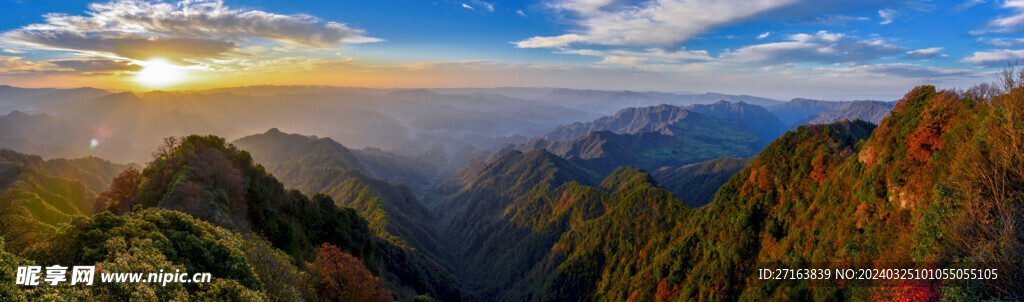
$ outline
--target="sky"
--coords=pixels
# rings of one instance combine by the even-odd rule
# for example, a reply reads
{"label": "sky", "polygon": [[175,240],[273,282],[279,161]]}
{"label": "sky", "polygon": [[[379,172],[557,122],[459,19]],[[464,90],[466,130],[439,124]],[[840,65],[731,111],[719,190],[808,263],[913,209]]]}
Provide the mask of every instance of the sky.
{"label": "sky", "polygon": [[482,0],[268,1],[254,0],[224,1],[94,1],[0,0],[0,84],[27,87],[93,87],[116,90],[191,90],[250,85],[319,85],[397,88],[486,87],[553,87],[619,90],[746,94],[782,99],[801,97],[832,100],[898,98],[915,86],[926,84],[947,88],[964,87],[989,80],[1009,62],[1024,58],[1024,0],[888,1],[746,0],[574,0],[488,1]]}

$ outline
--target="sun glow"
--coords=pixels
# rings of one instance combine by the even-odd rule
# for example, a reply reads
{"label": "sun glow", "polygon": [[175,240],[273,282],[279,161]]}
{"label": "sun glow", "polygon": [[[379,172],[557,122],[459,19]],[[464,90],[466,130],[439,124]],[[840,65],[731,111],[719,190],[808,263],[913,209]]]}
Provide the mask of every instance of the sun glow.
{"label": "sun glow", "polygon": [[184,80],[185,76],[184,70],[180,67],[171,64],[163,60],[157,59],[143,63],[144,68],[138,72],[135,78],[136,81],[144,85],[152,87],[158,87],[173,84]]}

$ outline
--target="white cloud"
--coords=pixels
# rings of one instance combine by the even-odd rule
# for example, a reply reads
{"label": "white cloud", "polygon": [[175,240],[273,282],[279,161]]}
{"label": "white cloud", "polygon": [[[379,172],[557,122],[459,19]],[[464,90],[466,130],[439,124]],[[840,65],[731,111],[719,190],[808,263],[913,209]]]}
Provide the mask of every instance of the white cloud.
{"label": "white cloud", "polygon": [[[762,0],[756,1],[734,0],[657,0],[645,2],[635,5],[622,4],[612,0],[562,0],[554,3],[552,7],[579,17],[575,22],[579,29],[572,31],[574,42],[601,45],[615,45],[657,47],[671,47],[691,39],[714,28],[733,23],[776,9],[794,4],[801,0]],[[560,37],[564,39],[568,34],[555,37],[534,37],[524,41],[539,41]]]}
{"label": "white cloud", "polygon": [[940,53],[945,48],[941,47],[932,47],[930,48],[920,49],[906,52],[905,58],[910,59],[925,59],[932,58],[938,56],[946,56]]}
{"label": "white cloud", "polygon": [[894,9],[884,9],[877,12],[879,16],[882,20],[879,24],[883,25],[892,23],[896,17],[897,13]]}
{"label": "white cloud", "polygon": [[475,12],[475,8],[465,3],[461,3],[461,5],[462,7],[470,10],[474,10]]}
{"label": "white cloud", "polygon": [[489,12],[494,12],[495,10],[493,3],[486,2],[481,0],[473,0],[472,3],[478,7],[480,7]]}
{"label": "white cloud", "polygon": [[516,14],[520,16],[526,17],[526,15],[523,10],[516,10]]}
{"label": "white cloud", "polygon": [[771,34],[771,32],[765,32],[757,36],[757,39],[763,39],[769,37]]}
{"label": "white cloud", "polygon": [[134,59],[144,59],[148,56],[160,55],[182,60],[192,57],[221,57],[235,53],[239,43],[247,42],[251,39],[264,39],[315,48],[332,48],[343,43],[359,43],[381,41],[377,39],[365,36],[363,30],[352,28],[340,23],[322,20],[306,14],[284,15],[255,10],[236,9],[225,6],[221,1],[187,0],[175,3],[156,3],[138,0],[124,0],[115,2],[91,4],[85,15],[72,15],[56,13],[44,15],[45,23],[29,25],[4,33],[1,38],[6,42],[44,49],[56,49]]}
{"label": "white cloud", "polygon": [[1013,10],[1013,15],[998,18],[989,22],[985,31],[1001,33],[1015,33],[1024,31],[1024,0],[1005,0],[1001,8]]}
{"label": "white cloud", "polygon": [[535,37],[522,41],[514,42],[515,45],[520,48],[541,48],[564,47],[572,43],[581,42],[586,40],[585,37],[575,34],[566,34],[566,35],[550,37]]}
{"label": "white cloud", "polygon": [[959,5],[956,8],[952,9],[956,12],[966,10],[979,4],[982,4],[987,2],[987,0],[968,0],[963,3]]}
{"label": "white cloud", "polygon": [[834,15],[823,15],[821,16],[816,16],[807,20],[802,20],[798,22],[798,24],[813,25],[836,26],[844,26],[852,22],[857,22],[870,20],[870,18],[862,16]]}
{"label": "white cloud", "polygon": [[732,61],[750,63],[776,64],[810,62],[826,64],[843,63],[860,63],[904,52],[905,48],[887,43],[881,39],[859,40],[841,33],[833,33],[825,31],[820,31],[814,34],[795,34],[787,37],[789,41],[746,46],[737,50],[721,54],[720,58]]}
{"label": "white cloud", "polygon": [[3,52],[14,54],[20,54],[25,52],[23,51],[11,49],[2,49]]}
{"label": "white cloud", "polygon": [[962,62],[989,67],[1001,67],[1012,61],[1024,59],[1024,49],[1019,50],[1004,49],[1000,50],[980,51],[972,53],[972,55],[961,60]]}

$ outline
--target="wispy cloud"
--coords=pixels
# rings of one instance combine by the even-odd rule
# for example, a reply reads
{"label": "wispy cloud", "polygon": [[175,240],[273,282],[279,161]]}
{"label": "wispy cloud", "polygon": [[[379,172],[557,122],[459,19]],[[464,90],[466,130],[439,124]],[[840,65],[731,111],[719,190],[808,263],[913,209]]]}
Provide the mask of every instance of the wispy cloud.
{"label": "wispy cloud", "polygon": [[870,20],[870,17],[860,16],[838,15],[829,14],[831,15],[821,15],[797,20],[796,24],[803,25],[812,25],[835,26],[846,26],[854,22],[858,22]]}
{"label": "wispy cloud", "polygon": [[602,61],[598,64],[613,64],[638,66],[648,64],[673,64],[693,62],[709,61],[714,59],[705,51],[689,51],[684,49],[673,51],[668,51],[658,48],[650,48],[642,51],[624,50],[593,50],[589,49],[573,50],[566,50],[562,53],[602,57]]}
{"label": "wispy cloud", "polygon": [[524,11],[522,10],[516,10],[516,14],[520,16],[526,17],[526,15]]}
{"label": "wispy cloud", "polygon": [[1021,45],[1024,45],[1024,38],[980,38],[976,41],[986,44],[994,46],[1006,48],[1013,47]]}
{"label": "wispy cloud", "polygon": [[765,32],[757,36],[757,39],[764,39],[770,36],[771,34],[771,32]]}
{"label": "wispy cloud", "polygon": [[958,69],[952,70],[939,69],[910,64],[898,64],[879,64],[867,65],[839,68],[820,68],[819,71],[834,73],[857,74],[866,74],[896,76],[906,78],[911,78],[932,79],[945,77],[966,76],[973,73],[969,70]]}
{"label": "wispy cloud", "polygon": [[489,12],[494,12],[495,8],[493,3],[480,0],[473,0],[471,3]]}
{"label": "wispy cloud", "polygon": [[823,31],[812,34],[796,34],[786,37],[790,41],[746,46],[735,51],[723,53],[720,58],[738,62],[762,63],[770,65],[775,64],[808,62],[825,64],[846,63],[860,63],[904,52],[905,48],[887,43],[883,40],[878,39],[860,40],[844,34]]}
{"label": "wispy cloud", "polygon": [[971,8],[979,4],[982,4],[987,2],[987,0],[968,0],[966,1],[965,1],[961,4],[957,6],[953,9],[954,12],[958,12],[966,10]]}
{"label": "wispy cloud", "polygon": [[904,58],[909,59],[927,59],[939,56],[946,56],[940,53],[945,48],[941,47],[932,47],[930,48],[920,49],[916,50],[908,51],[904,57]]}
{"label": "wispy cloud", "polygon": [[878,11],[878,15],[882,20],[879,24],[883,25],[892,23],[897,15],[897,11],[893,9],[884,9]]}
{"label": "wispy cloud", "polygon": [[474,10],[475,12],[475,8],[465,3],[461,3],[461,5],[462,7],[470,10]]}

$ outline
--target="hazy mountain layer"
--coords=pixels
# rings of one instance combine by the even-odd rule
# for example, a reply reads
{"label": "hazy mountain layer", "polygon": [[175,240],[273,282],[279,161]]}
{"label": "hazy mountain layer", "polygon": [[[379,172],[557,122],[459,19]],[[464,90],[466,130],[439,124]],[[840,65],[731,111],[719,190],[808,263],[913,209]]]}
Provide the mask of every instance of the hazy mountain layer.
{"label": "hazy mountain layer", "polygon": [[663,167],[651,173],[654,179],[687,205],[694,208],[703,206],[711,202],[719,188],[727,182],[731,177],[751,163],[749,159],[729,157],[723,157],[708,161],[676,167]]}
{"label": "hazy mountain layer", "polygon": [[845,108],[833,111],[819,113],[798,122],[798,124],[829,124],[837,121],[846,120],[855,120],[859,119],[877,124],[879,124],[890,112],[896,103],[873,101],[856,101]]}

